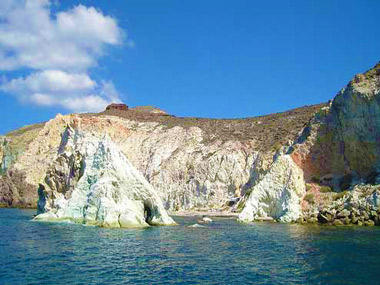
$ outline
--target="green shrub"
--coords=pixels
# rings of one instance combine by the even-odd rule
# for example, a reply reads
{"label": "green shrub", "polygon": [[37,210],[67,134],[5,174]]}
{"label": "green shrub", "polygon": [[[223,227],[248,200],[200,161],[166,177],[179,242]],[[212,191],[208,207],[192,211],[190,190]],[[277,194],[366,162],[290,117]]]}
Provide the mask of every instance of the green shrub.
{"label": "green shrub", "polygon": [[311,179],[311,181],[315,183],[319,183],[320,181],[320,177],[316,175],[317,176],[313,176]]}
{"label": "green shrub", "polygon": [[314,199],[314,195],[309,193],[310,194],[306,194],[304,198],[304,200],[308,202],[309,204],[313,204],[315,203]]}
{"label": "green shrub", "polygon": [[348,194],[348,191],[344,191],[340,192],[336,194],[335,193],[334,200],[338,200],[342,198],[347,194]]}
{"label": "green shrub", "polygon": [[321,186],[320,188],[320,192],[323,193],[333,192],[333,189],[329,186]]}

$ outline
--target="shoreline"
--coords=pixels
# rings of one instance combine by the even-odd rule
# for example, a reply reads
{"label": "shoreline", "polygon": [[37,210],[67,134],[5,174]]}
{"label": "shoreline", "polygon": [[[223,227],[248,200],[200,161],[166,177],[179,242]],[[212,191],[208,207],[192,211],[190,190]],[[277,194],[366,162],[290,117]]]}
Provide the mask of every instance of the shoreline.
{"label": "shoreline", "polygon": [[[177,211],[171,211],[167,210],[167,211],[170,216],[174,216],[195,217],[208,216],[212,217],[229,218],[237,218],[239,214],[240,213],[226,212],[219,212],[215,211],[211,212],[207,211],[197,211],[193,210]],[[22,209],[35,210],[39,209],[37,207],[17,206],[11,206],[0,204],[0,209]]]}
{"label": "shoreline", "polygon": [[38,210],[38,208],[33,206],[29,206],[31,207],[21,205],[19,206],[12,206],[1,204],[0,205],[0,209],[25,209],[34,210]]}
{"label": "shoreline", "polygon": [[169,215],[171,216],[175,216],[194,217],[198,217],[205,216],[210,217],[229,218],[237,218],[239,214],[240,213],[226,212],[217,212],[199,211],[195,211],[187,210],[185,211],[168,211]]}

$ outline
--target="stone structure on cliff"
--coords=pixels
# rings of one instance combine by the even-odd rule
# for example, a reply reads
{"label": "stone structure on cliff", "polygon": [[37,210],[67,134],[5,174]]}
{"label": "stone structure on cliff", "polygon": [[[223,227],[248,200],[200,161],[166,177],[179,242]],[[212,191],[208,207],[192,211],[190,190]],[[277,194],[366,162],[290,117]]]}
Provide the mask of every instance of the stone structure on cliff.
{"label": "stone structure on cliff", "polygon": [[113,103],[109,105],[106,108],[106,110],[110,110],[127,111],[129,109],[127,105],[126,104],[118,103]]}

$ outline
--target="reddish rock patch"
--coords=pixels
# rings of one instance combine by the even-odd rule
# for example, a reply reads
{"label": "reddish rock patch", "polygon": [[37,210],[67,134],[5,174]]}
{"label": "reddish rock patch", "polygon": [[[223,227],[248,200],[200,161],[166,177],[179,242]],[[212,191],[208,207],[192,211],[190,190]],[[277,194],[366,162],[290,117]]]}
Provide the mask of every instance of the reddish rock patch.
{"label": "reddish rock patch", "polygon": [[126,104],[118,103],[119,104],[115,103],[113,103],[109,105],[106,108],[106,110],[119,110],[124,111],[128,110],[128,106]]}

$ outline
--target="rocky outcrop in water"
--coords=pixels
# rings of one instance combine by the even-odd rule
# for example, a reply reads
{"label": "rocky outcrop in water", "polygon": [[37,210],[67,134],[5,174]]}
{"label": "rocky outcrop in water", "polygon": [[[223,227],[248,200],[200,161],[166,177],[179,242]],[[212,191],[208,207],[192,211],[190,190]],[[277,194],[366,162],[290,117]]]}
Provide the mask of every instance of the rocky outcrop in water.
{"label": "rocky outcrop in water", "polygon": [[380,225],[380,191],[379,186],[365,185],[357,185],[350,191],[346,191],[334,194],[333,200],[329,203],[320,208],[306,214],[298,221],[302,223],[314,223],[318,222],[322,224],[333,225],[363,225],[367,226]]}
{"label": "rocky outcrop in water", "polygon": [[243,222],[252,221],[256,220],[260,218],[270,217],[283,222],[288,222],[297,220],[301,214],[301,200],[305,192],[305,184],[302,170],[295,164],[290,156],[286,155],[280,155],[275,161],[272,166],[257,183],[251,188],[248,199],[245,204],[243,211],[239,214],[239,220]]}
{"label": "rocky outcrop in water", "polygon": [[154,189],[139,172],[130,163],[119,149],[106,135],[100,136],[93,134],[79,132],[70,126],[68,126],[62,136],[62,140],[59,149],[58,155],[47,171],[44,182],[39,185],[39,199],[38,206],[39,214],[34,220],[70,220],[75,222],[106,227],[142,227],[150,225],[174,225],[175,223],[168,215],[164,208],[161,200]]}

